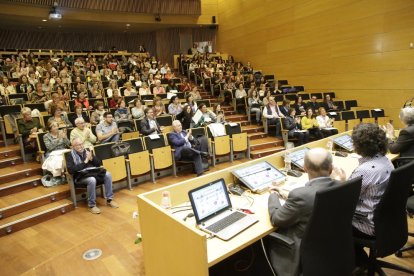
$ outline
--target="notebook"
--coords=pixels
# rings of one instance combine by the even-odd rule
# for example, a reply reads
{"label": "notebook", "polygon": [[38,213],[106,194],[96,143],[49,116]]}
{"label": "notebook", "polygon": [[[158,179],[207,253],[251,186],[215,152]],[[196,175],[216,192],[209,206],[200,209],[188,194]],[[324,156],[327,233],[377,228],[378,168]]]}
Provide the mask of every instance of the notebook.
{"label": "notebook", "polygon": [[192,207],[198,228],[219,238],[226,241],[232,238],[258,221],[258,220],[254,215],[248,214],[232,209],[231,203],[224,180],[222,178],[215,181],[189,191],[189,196]]}

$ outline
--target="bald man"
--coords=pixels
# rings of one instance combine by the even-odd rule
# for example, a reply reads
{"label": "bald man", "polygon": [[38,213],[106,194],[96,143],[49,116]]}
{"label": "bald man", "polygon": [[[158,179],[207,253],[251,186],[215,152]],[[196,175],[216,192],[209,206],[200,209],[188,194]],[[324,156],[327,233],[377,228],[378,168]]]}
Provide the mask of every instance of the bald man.
{"label": "bald man", "polygon": [[[309,180],[303,187],[292,190],[289,194],[284,205],[281,204],[278,193],[271,193],[269,197],[268,208],[272,225],[279,227],[277,232],[292,239],[295,243],[289,246],[281,242],[271,240],[270,249],[269,253],[273,268],[276,270],[277,275],[299,275],[300,257],[300,242],[304,234],[305,229],[312,212],[316,192],[340,183],[330,178],[333,167],[331,154],[323,148],[316,148],[308,151],[305,156],[304,161],[304,169],[308,174]],[[278,192],[277,188],[273,189]]]}

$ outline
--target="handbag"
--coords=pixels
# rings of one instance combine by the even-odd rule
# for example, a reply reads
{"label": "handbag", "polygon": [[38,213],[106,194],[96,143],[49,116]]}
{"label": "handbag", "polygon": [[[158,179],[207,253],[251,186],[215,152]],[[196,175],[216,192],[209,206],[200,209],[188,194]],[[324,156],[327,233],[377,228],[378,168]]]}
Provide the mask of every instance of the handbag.
{"label": "handbag", "polygon": [[113,158],[114,157],[116,157],[124,155],[125,156],[129,154],[130,152],[130,144],[125,142],[120,142],[111,146],[111,150]]}
{"label": "handbag", "polygon": [[76,174],[75,183],[76,184],[77,184],[83,179],[89,177],[95,177],[95,178],[97,181],[97,183],[103,183],[106,173],[106,169],[101,167],[89,167],[80,171]]}

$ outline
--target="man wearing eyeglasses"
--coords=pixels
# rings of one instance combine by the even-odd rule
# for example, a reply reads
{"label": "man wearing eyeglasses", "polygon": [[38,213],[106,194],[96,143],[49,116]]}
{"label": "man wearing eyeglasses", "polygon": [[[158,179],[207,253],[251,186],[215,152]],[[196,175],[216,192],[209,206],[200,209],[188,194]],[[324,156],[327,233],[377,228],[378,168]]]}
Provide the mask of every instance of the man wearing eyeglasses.
{"label": "man wearing eyeglasses", "polygon": [[102,183],[104,184],[105,190],[106,205],[107,205],[113,208],[118,208],[119,206],[116,202],[112,200],[113,196],[112,181],[112,174],[106,170],[104,175],[99,174],[95,175],[85,173],[92,168],[99,168],[102,163],[89,149],[85,149],[83,141],[79,138],[75,138],[72,142],[71,156],[66,159],[68,171],[73,177],[75,186],[86,186],[87,190],[88,202],[89,211],[94,214],[98,214],[102,211],[96,206],[96,185]]}

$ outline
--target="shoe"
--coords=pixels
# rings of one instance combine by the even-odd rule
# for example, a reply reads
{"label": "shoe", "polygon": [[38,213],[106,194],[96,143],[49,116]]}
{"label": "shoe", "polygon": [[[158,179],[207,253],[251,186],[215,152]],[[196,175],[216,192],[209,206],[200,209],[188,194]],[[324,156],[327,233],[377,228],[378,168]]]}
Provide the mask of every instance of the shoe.
{"label": "shoe", "polygon": [[198,177],[203,175],[203,171],[202,173],[198,173],[197,176]]}
{"label": "shoe", "polygon": [[111,200],[109,203],[107,200],[107,206],[109,206],[113,208],[119,208],[119,206],[115,201]]}
{"label": "shoe", "polygon": [[92,214],[100,214],[101,211],[100,210],[97,206],[93,206],[95,207],[90,207],[89,210]]}

